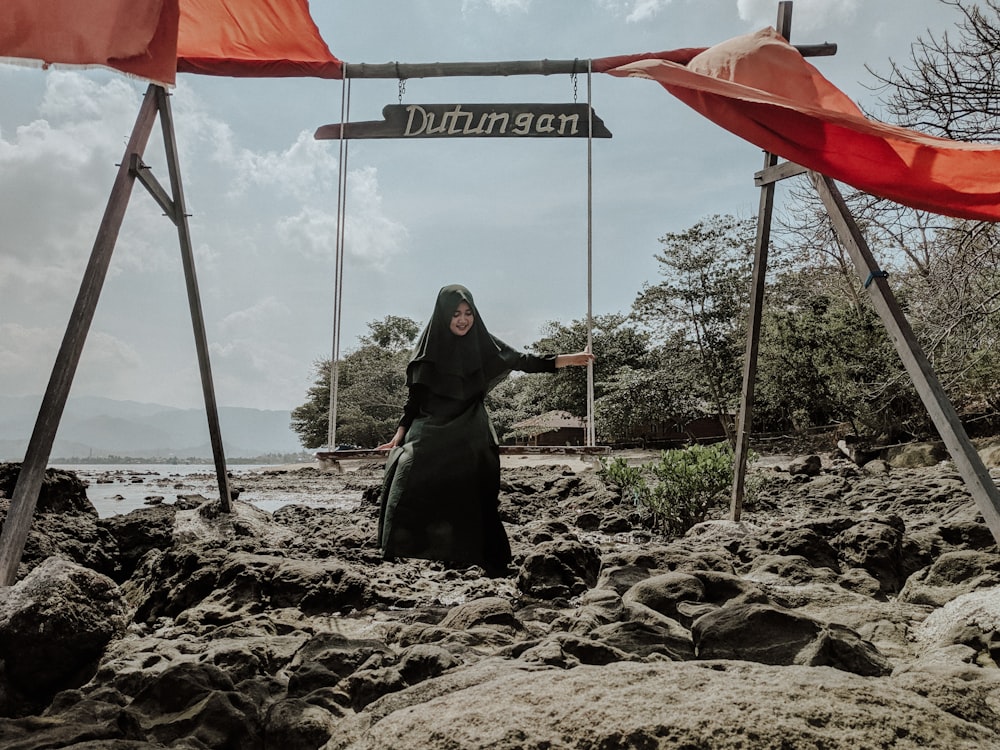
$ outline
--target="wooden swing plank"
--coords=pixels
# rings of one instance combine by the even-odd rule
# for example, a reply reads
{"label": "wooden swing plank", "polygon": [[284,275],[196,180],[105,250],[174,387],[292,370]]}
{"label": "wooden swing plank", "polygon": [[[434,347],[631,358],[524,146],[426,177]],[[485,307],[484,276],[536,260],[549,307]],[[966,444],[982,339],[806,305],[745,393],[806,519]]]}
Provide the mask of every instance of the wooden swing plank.
{"label": "wooden swing plank", "polygon": [[[499,455],[603,455],[611,453],[611,446],[505,446],[499,446]],[[320,461],[332,461],[348,459],[386,458],[388,451],[372,449],[353,449],[351,450],[318,451],[313,454]]]}

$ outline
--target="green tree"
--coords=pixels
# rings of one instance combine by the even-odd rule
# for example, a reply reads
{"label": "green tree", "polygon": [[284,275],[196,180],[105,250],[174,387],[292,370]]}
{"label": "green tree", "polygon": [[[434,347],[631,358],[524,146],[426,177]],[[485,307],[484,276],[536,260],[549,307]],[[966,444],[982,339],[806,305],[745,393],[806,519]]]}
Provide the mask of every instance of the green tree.
{"label": "green tree", "polygon": [[[893,289],[921,345],[952,402],[961,411],[996,411],[996,353],[1000,338],[1000,233],[993,224],[952,219],[918,211],[867,194],[848,194],[849,205],[883,269],[889,271]],[[884,336],[874,338],[867,333],[864,286],[833,238],[828,219],[813,194],[796,192],[796,202],[777,240],[791,250],[800,282],[810,273],[822,282],[813,301],[799,300],[808,309],[824,308],[823,319],[813,318],[815,341],[806,344],[806,321],[801,321],[791,340],[846,357],[852,347],[831,341],[837,318],[848,341],[857,342],[859,364],[843,366],[855,377],[850,385],[828,385],[813,392],[826,397],[834,386],[854,397],[840,399],[856,406],[842,413],[854,415],[865,429],[892,432],[901,429],[926,435],[932,428],[895,354],[886,357]],[[919,36],[911,46],[909,61],[890,60],[887,73],[869,67],[889,121],[940,136],[969,141],[996,141],[1000,132],[1000,1],[940,0],[956,10],[956,27],[948,32]],[[790,374],[787,358],[770,372],[787,380]],[[772,330],[779,338],[791,336],[788,320],[783,327]],[[782,385],[775,385],[770,395],[781,394]],[[800,377],[805,368],[791,368]]]}
{"label": "green tree", "polygon": [[[412,347],[420,328],[418,323],[410,319],[396,316],[388,316],[381,320],[368,323],[369,334],[359,337],[359,347],[342,358],[338,364],[337,415],[337,442],[373,446],[387,441],[395,430],[406,398],[405,371]],[[309,450],[327,444],[330,398],[331,365],[329,359],[316,361],[313,365],[315,380],[307,393],[306,402],[292,410],[291,428],[299,435],[303,446]]]}
{"label": "green tree", "polygon": [[756,393],[755,417],[759,428],[775,430],[798,430],[845,421],[852,423],[855,431],[880,434],[916,430],[924,412],[887,334],[870,304],[834,293],[835,283],[824,289],[813,268],[803,272],[784,274],[774,287],[764,316]]}
{"label": "green tree", "polygon": [[750,269],[756,229],[754,220],[715,215],[699,222],[683,232],[670,233],[659,239],[665,248],[656,257],[664,280],[655,286],[645,285],[633,304],[634,314],[663,342],[669,342],[677,350],[679,344],[696,355],[697,377],[691,379],[690,386],[695,390],[691,395],[712,410],[729,429],[729,415],[734,412],[739,398],[746,312],[748,305]]}
{"label": "green tree", "polygon": [[[563,368],[552,374],[516,374],[496,387],[488,398],[487,404],[499,436],[503,439],[512,424],[549,411],[559,410],[580,416],[585,416],[587,400],[587,368]],[[638,370],[649,367],[649,334],[638,329],[632,320],[621,314],[594,316],[591,337],[593,350],[597,358],[594,368],[595,403],[603,395],[604,383],[623,367]],[[556,322],[546,323],[540,338],[531,345],[531,350],[538,354],[554,354],[582,351],[587,343],[587,320],[577,320],[568,325]],[[604,426],[597,422],[597,430],[603,435]]]}

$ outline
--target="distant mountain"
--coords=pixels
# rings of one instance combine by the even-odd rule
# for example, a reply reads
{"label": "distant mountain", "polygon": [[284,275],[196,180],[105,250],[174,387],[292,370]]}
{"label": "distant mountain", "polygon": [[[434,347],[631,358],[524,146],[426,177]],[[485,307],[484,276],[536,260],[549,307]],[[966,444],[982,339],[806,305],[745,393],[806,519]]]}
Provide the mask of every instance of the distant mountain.
{"label": "distant mountain", "polygon": [[[63,415],[52,451],[52,457],[69,458],[101,457],[112,455],[143,458],[194,457],[212,458],[206,414],[203,409],[181,409],[155,404],[95,397],[69,398]],[[233,407],[219,407],[219,417],[226,456],[244,458],[274,454],[296,453],[302,450],[298,437],[290,428],[290,412]],[[0,460],[21,460],[33,429],[41,400],[40,396],[18,397],[0,396]]]}

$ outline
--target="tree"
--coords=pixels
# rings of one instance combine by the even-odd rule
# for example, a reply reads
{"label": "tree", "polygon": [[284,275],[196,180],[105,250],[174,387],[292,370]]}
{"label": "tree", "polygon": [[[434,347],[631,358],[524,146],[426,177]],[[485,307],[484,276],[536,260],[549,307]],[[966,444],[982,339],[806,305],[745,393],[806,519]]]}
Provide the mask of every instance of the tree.
{"label": "tree", "polygon": [[[396,428],[406,397],[405,372],[411,349],[420,329],[418,322],[403,317],[389,316],[381,320],[368,323],[369,335],[359,337],[359,347],[341,359],[338,366],[337,442],[369,446],[379,445],[389,439]],[[310,449],[326,445],[328,437],[331,365],[329,359],[313,362],[315,381],[308,391],[305,403],[293,409],[291,427],[299,435],[303,446]]]}
{"label": "tree", "polygon": [[[549,411],[558,410],[581,416],[585,415],[587,400],[587,374],[585,368],[563,368],[552,374],[516,374],[499,385],[489,395],[487,403],[496,429],[502,438],[512,424]],[[593,349],[597,359],[594,368],[595,401],[601,397],[606,379],[612,377],[621,367],[643,369],[649,366],[649,335],[637,329],[629,318],[621,314],[594,316],[591,336]],[[535,354],[556,354],[583,350],[587,343],[587,320],[577,320],[568,325],[551,321],[544,326],[541,337],[530,346]],[[597,424],[598,430],[604,430],[603,425]]]}
{"label": "tree", "polygon": [[925,37],[918,37],[911,46],[911,59],[908,64],[890,60],[888,73],[880,73],[869,66],[865,66],[878,82],[876,88],[882,91],[882,102],[895,122],[903,126],[958,140],[971,141],[993,141],[997,139],[1000,120],[1000,0],[940,0],[944,5],[953,6],[960,15],[956,34],[941,33],[938,37],[929,32]]}
{"label": "tree", "polygon": [[714,412],[729,430],[729,415],[735,411],[740,389],[746,311],[748,307],[750,268],[756,230],[754,221],[716,215],[703,220],[682,232],[670,233],[659,239],[665,249],[656,256],[664,281],[654,286],[645,285],[633,305],[634,314],[664,342],[671,341],[675,349],[680,344],[697,354],[698,376],[690,385],[697,390],[692,395]]}
{"label": "tree", "polygon": [[814,268],[783,275],[771,289],[763,321],[756,396],[755,416],[759,428],[777,430],[821,427],[844,421],[851,422],[857,432],[895,434],[902,429],[917,430],[925,425],[923,409],[882,324],[870,304],[835,293],[836,285],[824,285]]}
{"label": "tree", "polygon": [[[852,211],[883,269],[888,270],[896,296],[948,395],[959,410],[997,409],[996,371],[1000,331],[1000,234],[994,224],[953,219],[907,208],[876,197],[857,192],[846,196]],[[869,67],[887,117],[899,125],[958,140],[995,141],[1000,133],[1000,1],[940,0],[957,11],[956,29],[936,35],[929,32],[912,43],[909,61],[890,60],[888,72],[880,73]],[[863,362],[844,366],[855,376],[855,396],[841,400],[855,403],[865,414],[854,415],[869,427],[909,424],[912,429],[930,430],[926,414],[915,398],[898,360],[878,353],[884,345],[866,333],[865,293],[860,279],[843,260],[843,251],[830,241],[829,223],[814,194],[795,193],[798,201],[785,224],[785,247],[797,245],[793,253],[800,281],[822,255],[830,262],[839,252],[842,262],[820,263],[825,289],[813,287],[817,297],[806,304],[825,308],[814,332],[839,324],[849,333],[848,320],[857,324],[850,339],[865,342],[854,354]],[[769,371],[786,382],[770,391],[789,402],[788,376],[805,370],[792,368],[786,356],[782,366]],[[808,342],[811,347],[827,347],[845,357],[851,347],[836,346],[827,336]],[[805,347],[805,320],[792,337]],[[851,296],[856,300],[847,310],[837,310]],[[778,336],[792,335],[786,321]],[[840,275],[828,273],[835,266]]]}

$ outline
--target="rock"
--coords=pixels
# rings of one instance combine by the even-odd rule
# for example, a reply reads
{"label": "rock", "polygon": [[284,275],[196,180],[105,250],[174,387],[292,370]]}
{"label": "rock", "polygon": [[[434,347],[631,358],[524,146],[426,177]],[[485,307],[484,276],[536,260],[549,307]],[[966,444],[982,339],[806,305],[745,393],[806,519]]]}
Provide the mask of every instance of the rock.
{"label": "rock", "polygon": [[118,552],[119,568],[114,577],[121,583],[131,576],[141,558],[152,549],[165,550],[169,548],[173,540],[174,517],[177,510],[174,505],[162,505],[155,507],[138,509],[130,513],[120,514],[99,520],[98,525],[109,532],[114,539]]}
{"label": "rock", "polygon": [[203,747],[251,748],[259,745],[262,732],[262,721],[257,706],[240,693],[226,674],[214,665],[183,662],[166,670],[154,681],[139,691],[130,704],[130,709],[140,716],[140,721],[149,738],[164,744],[176,743],[183,740],[185,744],[200,743]]}
{"label": "rock", "polygon": [[912,468],[933,466],[949,458],[949,452],[942,441],[910,443],[887,448],[885,452],[885,460],[891,468]]}
{"label": "rock", "polygon": [[845,530],[832,539],[830,543],[838,552],[839,558],[849,566],[863,569],[879,581],[881,593],[897,593],[903,585],[905,578],[903,570],[902,543],[904,527],[900,517],[891,517],[887,519],[874,519],[862,521]]}
{"label": "rock", "polygon": [[944,553],[929,567],[913,575],[908,579],[898,597],[903,601],[940,607],[962,594],[979,589],[1000,585],[1000,555],[978,551],[956,551]]}
{"label": "rock", "polygon": [[757,548],[770,554],[782,556],[797,556],[803,558],[816,568],[825,567],[839,573],[840,568],[837,550],[817,531],[808,527],[798,527],[767,532],[757,538]]}
{"label": "rock", "polygon": [[572,596],[581,593],[595,584],[600,565],[600,555],[594,547],[578,542],[565,540],[541,543],[525,557],[520,569],[517,581],[519,589],[529,596],[547,599]]}
{"label": "rock", "polygon": [[399,660],[399,671],[406,683],[412,685],[427,679],[436,677],[460,664],[459,660],[446,649],[430,644],[416,644],[402,651]]}
{"label": "rock", "polygon": [[788,474],[794,475],[816,476],[820,474],[822,469],[822,463],[820,457],[816,455],[810,455],[797,458],[791,461],[788,466]]}
{"label": "rock", "polygon": [[263,719],[263,733],[268,746],[281,748],[283,750],[313,750],[324,745],[334,733],[337,724],[342,715],[332,713],[325,707],[314,704],[304,699],[293,698],[279,701],[272,705]]}
{"label": "rock", "polygon": [[[97,511],[86,495],[87,484],[80,479],[75,472],[49,468],[45,470],[35,509],[37,514],[60,514],[97,516]],[[20,463],[0,463],[0,497],[12,498],[21,466]]]}
{"label": "rock", "polygon": [[45,706],[57,691],[80,686],[93,676],[100,658],[109,642],[124,633],[127,622],[126,608],[123,594],[112,580],[94,571],[58,558],[49,558],[12,587],[0,588],[0,657],[3,663],[3,678],[6,685],[7,705],[0,706],[0,715],[10,715],[29,707]]}
{"label": "rock", "polygon": [[865,473],[872,476],[886,476],[890,473],[891,467],[887,462],[881,459],[875,459],[864,464],[862,468]]}
{"label": "rock", "polygon": [[498,597],[490,597],[475,600],[458,606],[449,611],[441,622],[439,627],[465,630],[476,627],[486,626],[496,628],[510,632],[515,632],[522,629],[522,625],[515,616],[511,604],[508,600]]}
{"label": "rock", "polygon": [[[289,470],[249,473],[239,481],[247,496],[302,497],[271,515],[240,501],[229,515],[197,491],[211,494],[212,476],[182,483],[188,499],[107,520],[87,513],[37,513],[21,575],[54,554],[120,579],[128,630],[117,632],[72,686],[31,702],[0,669],[0,703],[31,715],[0,720],[0,744],[14,748],[226,748],[501,747],[964,747],[1000,747],[1000,628],[993,593],[1000,588],[1000,551],[950,463],[871,476],[836,458],[817,476],[769,472],[757,500],[735,524],[721,505],[679,539],[642,529],[643,515],[622,504],[596,473],[526,466],[505,470],[501,503],[519,572],[516,581],[422,560],[383,561],[375,544],[381,467],[363,465],[337,474]],[[617,516],[634,526],[629,532],[610,532]],[[141,475],[150,489],[171,484]],[[338,497],[335,507],[310,502]]]}
{"label": "rock", "polygon": [[[906,689],[837,670],[796,667],[779,667],[741,662],[679,662],[642,663],[620,662],[603,666],[584,665],[568,670],[500,671],[473,684],[432,697],[422,695],[420,711],[376,705],[378,712],[360,714],[357,721],[340,727],[323,750],[424,750],[447,747],[473,747],[509,750],[528,748],[603,748],[710,747],[714,750],[778,747],[853,750],[862,747],[921,747],[971,750],[997,745],[1000,735],[956,717]],[[398,705],[405,706],[405,690]]]}
{"label": "rock", "polygon": [[702,602],[705,596],[705,589],[701,579],[691,573],[671,572],[648,578],[635,584],[623,594],[622,600],[625,605],[636,603],[643,605],[669,618],[678,618],[678,603],[686,601]]}
{"label": "rock", "polygon": [[870,644],[866,644],[852,631],[842,626],[821,623],[811,618],[789,611],[763,604],[738,604],[725,606],[696,620],[691,628],[696,652],[699,659],[736,659],[769,664],[820,666],[831,666],[867,676],[879,676],[891,673],[889,662]]}
{"label": "rock", "polygon": [[1000,657],[1000,651],[994,642],[1000,632],[1000,587],[969,592],[956,597],[931,613],[914,631],[914,639],[926,648],[937,648],[960,644],[977,646],[979,651],[997,649]]}
{"label": "rock", "polygon": [[598,579],[595,584],[596,589],[608,589],[623,595],[633,585],[649,578],[650,572],[648,568],[636,565],[613,566],[602,566]]}

